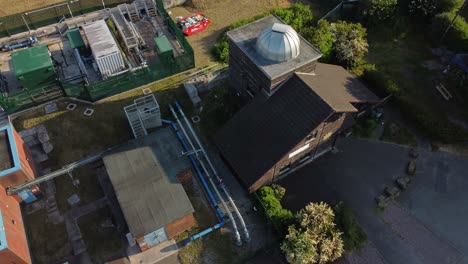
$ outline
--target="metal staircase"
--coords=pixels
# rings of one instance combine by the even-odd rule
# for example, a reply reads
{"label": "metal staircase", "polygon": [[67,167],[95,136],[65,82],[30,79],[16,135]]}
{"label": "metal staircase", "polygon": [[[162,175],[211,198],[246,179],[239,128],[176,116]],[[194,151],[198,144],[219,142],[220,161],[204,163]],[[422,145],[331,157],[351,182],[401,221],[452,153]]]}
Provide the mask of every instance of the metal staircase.
{"label": "metal staircase", "polygon": [[134,104],[132,105],[126,106],[124,109],[128,120],[130,124],[134,137],[137,138],[146,136],[148,134],[139,115],[137,106]]}

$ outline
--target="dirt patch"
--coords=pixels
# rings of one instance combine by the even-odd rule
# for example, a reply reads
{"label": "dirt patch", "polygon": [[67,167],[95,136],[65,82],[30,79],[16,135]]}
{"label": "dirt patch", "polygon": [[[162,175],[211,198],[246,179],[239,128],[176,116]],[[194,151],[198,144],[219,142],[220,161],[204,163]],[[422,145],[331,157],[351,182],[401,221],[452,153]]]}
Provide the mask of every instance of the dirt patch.
{"label": "dirt patch", "polygon": [[252,17],[266,12],[275,7],[286,7],[291,3],[286,0],[258,0],[254,1],[246,0],[227,0],[223,1],[215,0],[193,0],[188,2],[183,6],[170,9],[172,18],[179,16],[187,16],[195,12],[203,12],[211,21],[209,27],[204,31],[186,38],[194,49],[196,67],[201,67],[213,64],[215,61],[211,54],[211,50],[219,37],[226,27],[239,20]]}

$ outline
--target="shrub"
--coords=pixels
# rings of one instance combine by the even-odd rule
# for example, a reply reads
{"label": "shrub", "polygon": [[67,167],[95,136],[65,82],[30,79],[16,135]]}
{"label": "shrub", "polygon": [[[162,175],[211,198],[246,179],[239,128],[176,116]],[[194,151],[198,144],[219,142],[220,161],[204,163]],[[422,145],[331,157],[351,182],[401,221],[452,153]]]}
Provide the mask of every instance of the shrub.
{"label": "shrub", "polygon": [[325,20],[321,20],[315,28],[310,28],[310,33],[306,32],[307,38],[311,44],[318,48],[322,52],[323,56],[322,55],[321,61],[325,62],[329,62],[331,60],[333,49],[333,45],[335,40],[330,29],[330,24]]}
{"label": "shrub", "polygon": [[285,188],[280,185],[276,184],[272,184],[271,187],[273,189],[275,196],[278,200],[280,200],[284,197],[286,190]]}
{"label": "shrub", "polygon": [[377,121],[373,118],[369,117],[370,118],[365,118],[359,119],[355,125],[353,127],[353,134],[355,137],[368,138],[372,137],[373,134],[378,125]]}
{"label": "shrub", "polygon": [[400,93],[400,89],[398,85],[386,75],[380,71],[375,68],[375,65],[368,65],[363,67],[361,78],[372,91],[375,92],[378,96],[383,97],[387,96],[391,94],[397,97]]}
{"label": "shrub", "polygon": [[[462,16],[458,16],[453,25],[445,37],[444,42],[449,48],[453,50],[462,52],[467,51],[468,43],[468,24]],[[448,27],[456,14],[447,12],[437,15],[432,22],[433,34],[435,41],[439,41],[447,27]]]}
{"label": "shrub", "polygon": [[361,249],[365,245],[367,241],[367,237],[366,235],[357,222],[351,210],[342,203],[338,203],[333,209],[335,213],[335,222],[338,228],[342,232],[342,236],[344,244],[344,249],[347,251],[352,251],[356,249]]}
{"label": "shrub", "polygon": [[451,12],[456,10],[462,6],[464,0],[438,0],[436,3],[436,13],[438,13]]}
{"label": "shrub", "polygon": [[361,3],[361,16],[370,23],[377,23],[388,19],[392,17],[396,10],[397,6],[397,0],[366,0]]}
{"label": "shrub", "polygon": [[297,32],[301,34],[303,30],[313,25],[313,17],[312,12],[309,5],[305,5],[296,3],[287,8],[275,8],[272,13],[276,15],[282,19],[287,24],[294,28]]}
{"label": "shrub", "polygon": [[407,12],[412,15],[419,17],[431,17],[435,14],[436,10],[436,1],[438,0],[408,0],[407,8]]}
{"label": "shrub", "polygon": [[288,210],[283,208],[273,188],[269,186],[264,186],[256,192],[259,199],[265,211],[266,216],[271,220],[273,225],[277,228],[280,233],[282,233],[286,227],[291,221],[293,217],[292,212]]}
{"label": "shrub", "polygon": [[301,210],[295,216],[295,221],[294,225],[289,226],[287,235],[281,246],[282,251],[286,254],[287,262],[294,263],[325,263],[333,261],[339,258],[343,252],[343,243],[340,232],[338,231],[334,222],[335,215],[330,206],[322,202],[320,203],[311,203]]}
{"label": "shrub", "polygon": [[349,23],[345,21],[341,21],[331,24],[330,27],[331,33],[335,40],[334,48],[334,52],[338,61],[346,66],[353,66],[358,64],[363,58],[366,54],[368,50],[368,45],[366,37],[367,33],[365,28],[361,24],[357,23]]}
{"label": "shrub", "polygon": [[228,63],[229,57],[229,50],[228,39],[226,33],[226,32],[242,26],[247,24],[267,15],[269,14],[267,13],[252,18],[244,19],[238,21],[231,24],[227,29],[218,39],[215,45],[212,50],[212,52],[215,58],[219,61],[224,63]]}

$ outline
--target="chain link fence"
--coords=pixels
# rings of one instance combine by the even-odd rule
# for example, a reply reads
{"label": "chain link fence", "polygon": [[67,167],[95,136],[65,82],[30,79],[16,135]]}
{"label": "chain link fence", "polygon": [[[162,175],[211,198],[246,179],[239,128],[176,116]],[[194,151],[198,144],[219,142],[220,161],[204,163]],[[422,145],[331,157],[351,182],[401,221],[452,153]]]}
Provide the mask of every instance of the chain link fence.
{"label": "chain link fence", "polygon": [[162,16],[169,29],[175,36],[183,49],[183,53],[177,56],[166,59],[161,59],[158,63],[134,71],[130,71],[90,85],[84,85],[67,83],[62,81],[57,81],[57,86],[42,88],[25,90],[6,96],[0,94],[0,106],[9,114],[52,100],[62,96],[72,97],[93,102],[150,83],[193,68],[195,68],[194,53],[192,48],[181,31],[165,10],[163,6],[162,0],[156,0],[159,14]]}

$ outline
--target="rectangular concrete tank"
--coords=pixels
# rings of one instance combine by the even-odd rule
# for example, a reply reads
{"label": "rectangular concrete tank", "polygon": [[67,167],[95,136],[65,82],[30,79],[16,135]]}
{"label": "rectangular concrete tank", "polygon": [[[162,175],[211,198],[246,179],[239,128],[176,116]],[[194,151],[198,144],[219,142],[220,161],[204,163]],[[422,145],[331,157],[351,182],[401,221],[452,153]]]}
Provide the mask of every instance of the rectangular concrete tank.
{"label": "rectangular concrete tank", "polygon": [[89,24],[83,27],[85,34],[97,65],[101,74],[104,78],[111,75],[115,74],[125,69],[125,65],[120,50],[105,21],[104,20],[100,20]]}

